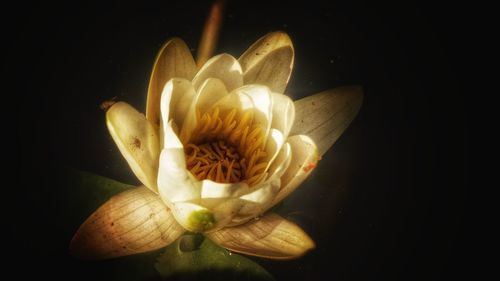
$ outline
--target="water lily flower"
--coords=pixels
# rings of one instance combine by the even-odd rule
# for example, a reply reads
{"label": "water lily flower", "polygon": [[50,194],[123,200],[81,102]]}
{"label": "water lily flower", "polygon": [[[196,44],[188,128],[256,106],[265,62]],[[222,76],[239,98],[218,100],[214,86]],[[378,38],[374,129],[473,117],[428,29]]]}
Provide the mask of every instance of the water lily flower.
{"label": "water lily flower", "polygon": [[218,55],[210,59],[198,70],[188,47],[180,38],[171,39],[160,50],[153,68],[148,94],[146,116],[124,102],[117,102],[109,108],[106,114],[107,126],[112,137],[131,169],[143,185],[112,197],[88,218],[73,237],[70,248],[74,255],[81,258],[96,259],[110,258],[154,250],[170,244],[186,231],[200,232],[224,248],[245,254],[277,259],[297,258],[315,246],[314,242],[299,226],[268,210],[282,200],[300,185],[316,166],[320,156],[328,150],[358,113],[362,100],[361,87],[350,86],[333,89],[294,102],[284,94],[294,64],[294,49],[288,34],[281,32],[272,32],[261,38],[237,59],[227,54]]}

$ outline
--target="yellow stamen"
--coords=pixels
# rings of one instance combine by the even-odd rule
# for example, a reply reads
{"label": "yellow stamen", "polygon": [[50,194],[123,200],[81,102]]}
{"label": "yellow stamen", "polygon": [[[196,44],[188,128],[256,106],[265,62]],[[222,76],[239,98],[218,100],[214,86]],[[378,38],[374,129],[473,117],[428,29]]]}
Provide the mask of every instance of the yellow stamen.
{"label": "yellow stamen", "polygon": [[207,112],[200,114],[197,126],[188,142],[185,146],[186,150],[187,167],[199,180],[208,179],[222,183],[245,182],[251,186],[266,178],[266,169],[268,165],[266,158],[267,154],[264,150],[264,131],[260,124],[254,124],[254,113],[251,109],[238,114],[236,109],[221,111],[219,107],[215,107]]}

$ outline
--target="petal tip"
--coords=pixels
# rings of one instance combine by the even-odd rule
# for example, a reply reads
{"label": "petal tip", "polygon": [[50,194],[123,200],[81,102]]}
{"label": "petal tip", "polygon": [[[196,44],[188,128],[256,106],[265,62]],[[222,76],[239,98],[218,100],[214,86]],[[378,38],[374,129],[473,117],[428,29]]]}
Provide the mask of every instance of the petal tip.
{"label": "petal tip", "polygon": [[347,95],[351,95],[351,101],[355,108],[356,108],[358,111],[361,106],[364,99],[364,90],[362,86],[360,85],[347,85],[339,88],[339,90],[343,92]]}
{"label": "petal tip", "polygon": [[286,43],[291,45],[292,42],[290,37],[288,33],[282,30],[275,30],[277,31],[273,31],[265,35],[264,37],[273,38],[273,37],[280,40],[281,42]]}
{"label": "petal tip", "polygon": [[71,239],[69,247],[69,254],[75,258],[83,260],[97,260],[106,258],[106,252],[101,250],[105,249],[95,242],[97,241],[92,233],[88,231],[87,232],[88,228],[84,223]]}

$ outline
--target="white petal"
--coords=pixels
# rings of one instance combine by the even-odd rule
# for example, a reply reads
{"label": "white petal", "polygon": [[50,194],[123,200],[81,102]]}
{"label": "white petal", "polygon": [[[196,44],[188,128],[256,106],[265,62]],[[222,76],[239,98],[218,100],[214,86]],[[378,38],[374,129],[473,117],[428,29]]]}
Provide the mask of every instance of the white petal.
{"label": "white petal", "polygon": [[245,202],[239,212],[239,216],[250,216],[254,217],[262,213],[265,207],[272,202],[278,191],[280,186],[280,178],[274,178],[267,181],[257,185],[255,187],[256,190],[239,198]]}
{"label": "white petal", "polygon": [[264,178],[268,173],[267,173],[281,149],[285,141],[282,134],[279,130],[274,129],[270,129],[270,133],[265,146],[265,150],[267,154],[266,159],[267,163],[268,163],[261,178],[256,182],[258,182]]}
{"label": "white petal", "polygon": [[[249,106],[253,106],[254,114],[253,124],[260,127],[264,130],[264,139],[265,143],[271,127],[272,117],[272,99],[270,91],[266,86],[256,85],[246,85],[239,88],[234,91],[225,98],[218,102],[217,105],[226,103],[222,106],[231,107],[236,107],[245,110]],[[233,97],[228,97],[232,94],[238,96],[239,101],[239,105],[235,105]],[[249,99],[252,103],[247,103]]]}
{"label": "white petal", "polygon": [[274,177],[281,178],[288,168],[291,162],[292,156],[292,151],[291,146],[287,141],[282,147],[280,151],[277,156],[272,163],[267,172],[272,176],[269,177]]}
{"label": "white petal", "polygon": [[288,139],[291,149],[291,154],[290,165],[281,177],[281,188],[271,204],[266,207],[267,210],[282,200],[298,187],[307,177],[316,166],[319,160],[319,156],[317,148],[314,142],[308,136],[302,135],[293,136]]}
{"label": "white petal", "polygon": [[204,114],[208,109],[212,107],[214,103],[228,95],[226,88],[224,84],[220,79],[214,78],[207,78],[204,82],[199,89],[196,95],[190,104],[188,112],[186,116],[182,128],[181,126],[180,138],[183,143],[188,143],[194,130],[198,127],[198,118]]}
{"label": "white petal", "polygon": [[291,129],[294,123],[295,117],[295,106],[293,100],[288,97],[288,96],[280,94],[272,93],[272,98],[273,102],[272,107],[273,118],[271,127],[276,129],[282,132],[284,138],[286,139],[289,135]]}
{"label": "white petal", "polygon": [[[270,201],[266,200],[260,200],[259,204],[254,204],[257,200],[253,199],[254,203],[247,201],[244,202],[246,207],[242,208],[237,216],[233,218],[231,222],[228,226],[233,226],[238,225],[244,223],[260,214],[269,209],[274,200],[277,194],[276,190],[272,189],[270,193],[268,194],[273,200]],[[283,147],[275,160],[270,168],[268,172],[271,176],[266,182],[265,184],[274,184],[273,187],[277,187],[281,186],[281,180],[279,180],[288,168],[290,164],[291,160],[291,147],[287,142]],[[265,196],[263,199],[267,199]]]}
{"label": "white petal", "polygon": [[219,183],[209,180],[203,180],[201,190],[201,199],[211,199],[209,198],[217,199],[223,199],[233,197],[238,197],[249,192],[250,190],[249,186],[245,183],[241,182],[232,184],[226,183]]}
{"label": "white petal", "polygon": [[199,94],[196,101],[196,106],[202,116],[209,108],[218,101],[227,95],[228,93],[223,81],[219,79],[215,78],[207,78],[201,86],[199,90]]}
{"label": "white petal", "polygon": [[226,228],[210,233],[206,234],[211,240],[223,247],[235,252],[256,256],[274,259],[289,259],[299,257],[315,247],[314,241],[297,225],[275,214],[271,213],[261,218],[236,227]]}
{"label": "white petal", "polygon": [[148,89],[148,93],[146,115],[148,120],[158,129],[160,122],[160,104],[161,94],[167,81],[175,77],[191,80],[194,76],[196,72],[196,65],[189,49],[182,39],[176,38],[172,38],[163,45],[156,58],[151,75]]}
{"label": "white petal", "polygon": [[242,70],[240,65],[236,59],[230,55],[226,54],[222,54],[214,57],[208,60],[202,67],[193,79],[193,84],[197,90],[199,89],[206,79],[211,78],[217,78],[223,81],[228,91],[231,91],[243,85],[243,81]]}
{"label": "white petal", "polygon": [[169,206],[173,203],[199,199],[201,192],[201,184],[186,168],[186,163],[185,156],[182,144],[173,130],[170,123],[164,126],[165,135],[164,144],[164,148],[161,153],[158,177],[158,190],[161,197]]}
{"label": "white petal", "polygon": [[230,110],[234,108],[240,111],[248,110],[249,109],[253,109],[255,106],[252,99],[247,95],[240,93],[242,88],[245,88],[249,86],[244,86],[233,91],[215,103],[212,107],[218,107],[222,110]]}
{"label": "white petal", "polygon": [[268,86],[273,91],[279,93],[283,93],[290,77],[294,61],[294,51],[292,43],[288,35],[283,32],[273,32],[264,36],[251,46],[239,59],[241,65],[244,72],[244,84],[259,84]]}
{"label": "white petal", "polygon": [[143,114],[140,113],[131,106],[123,102],[118,102],[109,109],[106,114],[106,123],[109,131],[113,139],[134,173],[142,183],[155,192],[157,192],[156,180],[158,169],[158,160],[160,148],[158,135],[156,130]]}
{"label": "white petal", "polygon": [[135,254],[150,251],[164,247],[176,240],[185,230],[177,223],[169,209],[163,203],[159,197],[145,187],[138,187],[115,195],[100,207],[83,223],[71,241],[70,252],[76,257],[84,259],[103,259]]}
{"label": "white petal", "polygon": [[[252,110],[254,111],[253,124],[262,128],[264,135],[264,140],[266,140],[271,126],[272,114],[272,99],[268,87],[257,85],[247,85],[237,89],[226,95],[216,102],[212,107],[219,107],[221,111],[230,110],[234,108],[241,112],[241,111]],[[183,127],[181,133],[181,139],[184,142],[190,138],[191,134],[196,127],[195,117],[191,117],[190,120],[185,122],[186,126]],[[195,112],[194,108],[191,112]]]}
{"label": "white petal", "polygon": [[162,122],[168,123],[172,118],[177,127],[181,127],[188,112],[190,106],[196,94],[194,88],[189,80],[180,78],[173,78],[166,83],[162,93],[161,102],[161,108]]}
{"label": "white petal", "polygon": [[359,86],[344,86],[329,90],[295,101],[296,115],[296,120],[291,132],[292,135],[299,134],[307,135],[315,141],[322,156],[335,142],[349,125],[358,113],[362,103],[363,97],[363,89]]}

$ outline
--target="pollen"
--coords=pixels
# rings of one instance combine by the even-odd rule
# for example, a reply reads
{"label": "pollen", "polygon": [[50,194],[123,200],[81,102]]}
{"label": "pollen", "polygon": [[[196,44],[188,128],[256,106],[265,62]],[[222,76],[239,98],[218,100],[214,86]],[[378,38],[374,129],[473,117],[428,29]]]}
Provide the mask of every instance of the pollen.
{"label": "pollen", "polygon": [[245,182],[251,186],[259,183],[267,177],[266,168],[268,167],[267,154],[264,148],[265,143],[264,128],[254,121],[254,113],[252,109],[240,112],[235,109],[221,111],[218,106],[202,115],[197,112],[198,122],[197,126],[185,147],[185,151],[187,162],[187,167],[195,177],[201,180],[207,179],[222,183],[230,183]]}

